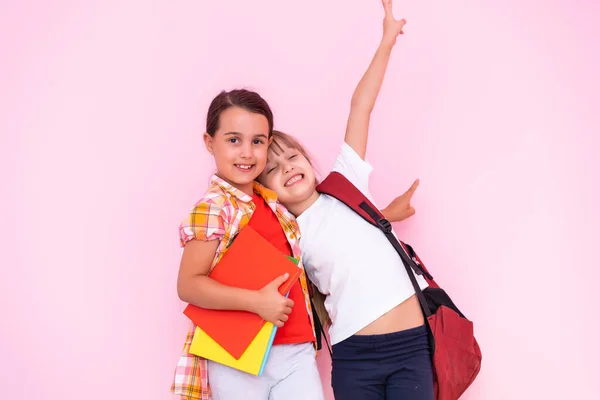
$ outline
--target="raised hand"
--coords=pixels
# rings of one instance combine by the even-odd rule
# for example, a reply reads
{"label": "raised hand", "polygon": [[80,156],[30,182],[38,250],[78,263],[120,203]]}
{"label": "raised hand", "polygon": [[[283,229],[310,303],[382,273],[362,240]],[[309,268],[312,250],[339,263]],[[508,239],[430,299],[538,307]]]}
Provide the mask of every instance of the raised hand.
{"label": "raised hand", "polygon": [[383,24],[383,41],[392,45],[396,43],[396,39],[399,34],[404,34],[403,28],[406,23],[406,19],[395,20],[393,13],[393,9],[392,0],[382,0],[383,5],[385,14]]}
{"label": "raised hand", "polygon": [[386,219],[387,219],[391,222],[398,222],[410,217],[415,214],[415,209],[411,205],[411,200],[419,184],[418,178],[405,193],[400,196],[396,198],[384,209],[382,211]]}

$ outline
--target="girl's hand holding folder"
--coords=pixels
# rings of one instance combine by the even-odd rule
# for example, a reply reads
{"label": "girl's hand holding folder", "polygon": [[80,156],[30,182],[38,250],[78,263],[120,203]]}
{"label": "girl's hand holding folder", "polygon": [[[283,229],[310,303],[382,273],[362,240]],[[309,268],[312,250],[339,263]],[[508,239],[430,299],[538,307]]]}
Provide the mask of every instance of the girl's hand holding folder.
{"label": "girl's hand holding folder", "polygon": [[289,274],[287,273],[280,276],[255,293],[258,295],[254,297],[252,308],[254,312],[262,318],[278,327],[282,327],[288,319],[288,315],[291,313],[294,302],[286,297],[281,295],[278,288],[287,281]]}

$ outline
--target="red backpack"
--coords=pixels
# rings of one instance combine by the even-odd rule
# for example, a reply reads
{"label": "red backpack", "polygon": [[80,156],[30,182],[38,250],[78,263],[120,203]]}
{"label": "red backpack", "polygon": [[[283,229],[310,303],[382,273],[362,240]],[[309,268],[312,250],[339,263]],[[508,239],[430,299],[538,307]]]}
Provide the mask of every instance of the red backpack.
{"label": "red backpack", "polygon": [[[473,333],[473,323],[467,319],[455,305],[445,291],[438,286],[411,246],[399,241],[392,232],[391,224],[360,190],[355,187],[349,180],[339,173],[333,171],[317,187],[317,191],[332,196],[347,205],[367,221],[381,230],[400,256],[413,286],[428,324],[434,375],[434,391],[436,400],[457,400],[472,383],[480,371],[482,355]],[[421,290],[411,270],[424,277],[429,286],[425,289]]]}

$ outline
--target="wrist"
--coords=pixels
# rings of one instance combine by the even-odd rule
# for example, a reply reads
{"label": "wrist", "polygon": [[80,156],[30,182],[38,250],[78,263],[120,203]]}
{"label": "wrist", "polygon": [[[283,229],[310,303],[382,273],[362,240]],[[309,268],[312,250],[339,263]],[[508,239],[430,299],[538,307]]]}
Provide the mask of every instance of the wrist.
{"label": "wrist", "polygon": [[260,297],[260,291],[258,290],[248,290],[245,295],[244,298],[245,311],[258,314],[257,310],[259,309]]}
{"label": "wrist", "polygon": [[380,210],[380,211],[383,216],[383,217],[389,221],[389,215],[387,211],[387,207],[385,208]]}
{"label": "wrist", "polygon": [[386,51],[391,51],[394,46],[396,42],[396,38],[388,38],[384,37],[381,41],[379,47],[381,50]]}

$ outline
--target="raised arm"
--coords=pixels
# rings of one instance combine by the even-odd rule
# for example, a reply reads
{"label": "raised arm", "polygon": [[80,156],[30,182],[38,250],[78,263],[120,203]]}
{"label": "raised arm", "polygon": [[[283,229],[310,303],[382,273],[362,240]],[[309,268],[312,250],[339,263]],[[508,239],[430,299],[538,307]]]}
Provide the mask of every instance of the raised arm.
{"label": "raised arm", "polygon": [[382,0],[385,14],[383,24],[383,36],[380,44],[367,70],[360,81],[353,95],[351,102],[351,107],[346,130],[345,138],[345,142],[352,147],[359,156],[364,159],[366,154],[368,131],[370,120],[370,115],[373,109],[384,78],[391,52],[396,42],[396,39],[399,34],[403,34],[402,30],[406,22],[404,19],[400,20],[395,20],[392,11],[392,0]]}

